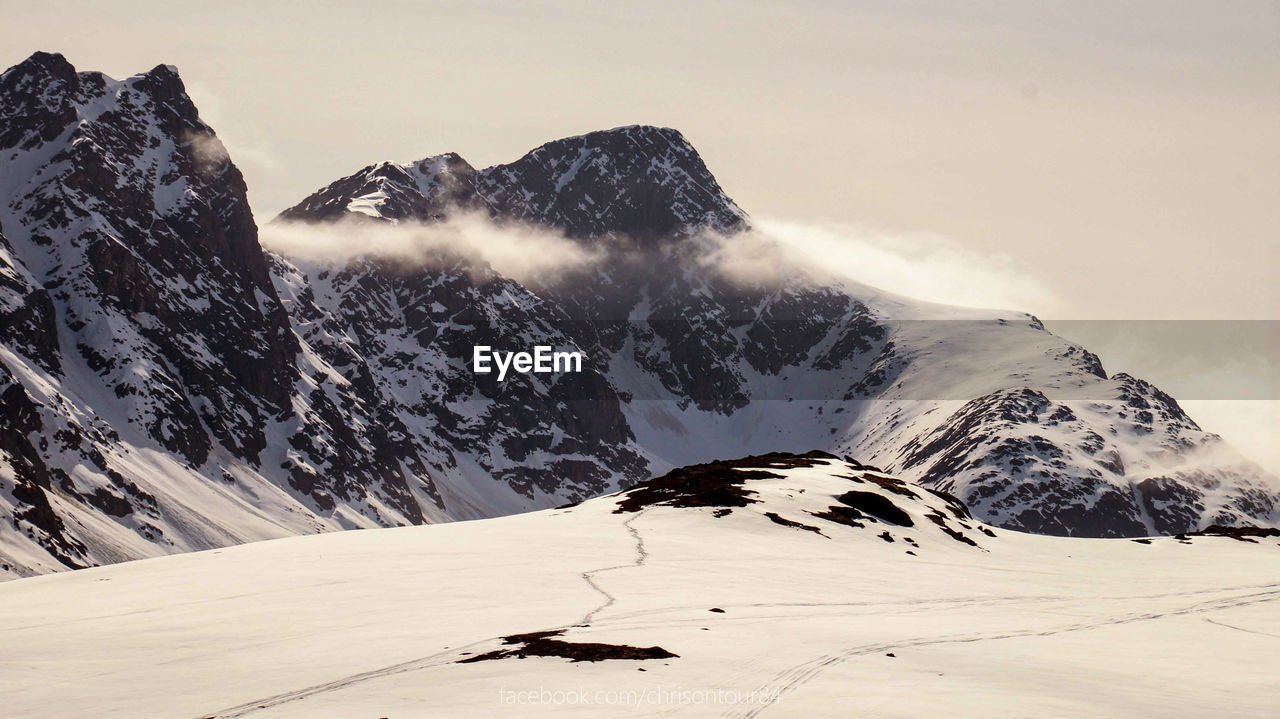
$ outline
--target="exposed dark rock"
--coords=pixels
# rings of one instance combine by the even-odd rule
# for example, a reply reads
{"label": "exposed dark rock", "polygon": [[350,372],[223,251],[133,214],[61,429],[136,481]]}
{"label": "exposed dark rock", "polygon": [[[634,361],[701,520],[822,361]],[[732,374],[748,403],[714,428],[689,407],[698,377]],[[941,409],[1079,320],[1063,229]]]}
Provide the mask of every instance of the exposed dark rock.
{"label": "exposed dark rock", "polygon": [[931,512],[925,516],[943,531],[954,539],[963,543],[977,547],[979,546],[976,542],[966,536],[960,531],[953,528],[949,525],[945,516],[937,512]]}
{"label": "exposed dark rock", "polygon": [[706,229],[729,233],[746,228],[745,215],[721,189],[694,149],[677,130],[644,126],[630,126],[554,141],[537,148],[514,162],[477,171],[455,154],[439,155],[406,166],[378,164],[335,182],[282,213],[281,218],[292,221],[326,221],[348,217],[351,200],[376,194],[379,219],[440,220],[459,210],[483,209],[498,220],[529,222],[560,229],[572,237],[587,239],[609,235],[644,245]]}
{"label": "exposed dark rock", "polygon": [[1229,537],[1240,541],[1255,542],[1257,538],[1280,537],[1280,528],[1268,527],[1241,527],[1213,525],[1203,530],[1178,534],[1179,539],[1188,536],[1218,536]]}
{"label": "exposed dark rock", "polygon": [[837,498],[842,504],[856,512],[851,518],[857,519],[865,517],[901,526],[914,526],[914,522],[908,514],[886,497],[875,492],[855,491],[845,492]]}
{"label": "exposed dark rock", "polygon": [[821,462],[839,461],[834,455],[818,450],[801,455],[788,453],[773,453],[727,461],[720,461],[680,468],[659,477],[642,482],[620,494],[621,499],[614,513],[635,512],[650,506],[695,507],[742,507],[754,502],[752,491],[743,487],[746,480],[778,478],[783,476],[761,468],[782,469],[813,466]]}
{"label": "exposed dark rock", "polygon": [[500,649],[460,660],[456,663],[472,663],[509,658],[523,659],[531,656],[564,658],[576,662],[586,661],[591,662],[611,660],[636,660],[678,658],[677,655],[657,646],[647,647],[599,643],[585,643],[571,642],[551,638],[563,634],[564,629],[505,636],[502,643],[515,646],[510,649]]}
{"label": "exposed dark rock", "polygon": [[834,505],[823,511],[811,513],[816,517],[855,528],[862,528],[866,525],[856,520],[864,518],[861,512],[851,507],[843,505]]}
{"label": "exposed dark rock", "polygon": [[780,525],[812,532],[824,536],[820,529],[816,527],[798,522],[782,517],[775,512],[767,512],[763,514],[773,522]]}

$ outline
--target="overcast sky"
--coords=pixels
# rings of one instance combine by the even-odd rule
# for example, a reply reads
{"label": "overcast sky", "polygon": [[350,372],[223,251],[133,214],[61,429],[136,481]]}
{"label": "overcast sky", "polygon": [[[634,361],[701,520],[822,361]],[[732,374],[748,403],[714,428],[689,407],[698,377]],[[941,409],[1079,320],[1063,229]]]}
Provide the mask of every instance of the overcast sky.
{"label": "overcast sky", "polygon": [[124,77],[163,63],[177,65],[192,96],[245,173],[260,222],[336,178],[379,160],[405,161],[454,150],[478,167],[513,160],[542,141],[635,122],[677,127],[693,142],[724,187],[751,215],[861,231],[887,242],[910,237],[914,258],[934,240],[959,267],[996,267],[974,284],[1032,286],[1021,307],[1051,319],[1280,319],[1280,2],[1183,1],[845,2],[476,2],[80,2],[0,0],[0,65],[12,65],[37,50],[62,52],[75,66]]}

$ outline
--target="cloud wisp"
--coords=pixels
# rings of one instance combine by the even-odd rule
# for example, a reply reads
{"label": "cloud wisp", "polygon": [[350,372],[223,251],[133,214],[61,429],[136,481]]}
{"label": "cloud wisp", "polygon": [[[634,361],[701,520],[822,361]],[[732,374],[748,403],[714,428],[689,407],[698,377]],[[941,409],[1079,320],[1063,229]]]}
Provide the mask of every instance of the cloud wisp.
{"label": "cloud wisp", "polygon": [[263,247],[291,258],[312,262],[345,264],[362,257],[393,262],[412,267],[431,266],[459,258],[466,260],[478,271],[486,267],[521,284],[556,282],[567,273],[587,267],[600,260],[602,253],[549,230],[515,223],[496,224],[480,213],[455,215],[446,222],[434,223],[372,221],[360,218],[328,223],[271,222],[260,229],[260,240]]}
{"label": "cloud wisp", "polygon": [[[1052,316],[1063,304],[1032,271],[1004,255],[975,253],[954,240],[937,236],[888,234],[857,227],[788,220],[756,219],[750,232],[726,236],[702,236],[702,246],[692,255],[700,265],[732,281],[753,284],[785,284],[805,276],[818,283],[861,285],[861,289],[951,306],[1021,311]],[[260,229],[262,246],[287,256],[314,262],[345,263],[362,256],[417,266],[435,265],[449,257],[462,257],[521,283],[545,284],[560,281],[565,275],[603,261],[612,250],[573,241],[550,229],[518,223],[496,223],[481,212],[459,214],[442,223],[376,222],[358,218],[331,223],[272,222]]]}
{"label": "cloud wisp", "polygon": [[755,283],[779,282],[800,273],[828,282],[850,282],[897,295],[940,304],[968,307],[1028,311],[1038,314],[1052,314],[1061,307],[1061,302],[1032,271],[1006,255],[977,253],[948,238],[921,234],[889,234],[849,225],[824,224],[790,220],[753,219],[754,229],[747,235],[710,239],[713,249],[705,256],[706,263],[731,279]]}

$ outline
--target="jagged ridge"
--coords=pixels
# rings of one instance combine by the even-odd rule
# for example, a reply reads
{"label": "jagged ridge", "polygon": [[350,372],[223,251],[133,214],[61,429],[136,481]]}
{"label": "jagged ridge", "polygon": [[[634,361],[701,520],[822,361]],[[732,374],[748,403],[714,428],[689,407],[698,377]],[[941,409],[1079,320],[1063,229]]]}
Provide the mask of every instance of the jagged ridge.
{"label": "jagged ridge", "polygon": [[437,221],[458,210],[483,210],[502,220],[520,220],[560,229],[572,237],[595,238],[611,235],[647,244],[708,229],[728,233],[746,228],[746,214],[725,194],[694,148],[677,130],[647,126],[627,126],[549,142],[514,162],[477,171],[452,152],[403,165],[384,163],[370,166],[337,181],[280,214],[286,221],[329,221],[354,215],[385,220]]}

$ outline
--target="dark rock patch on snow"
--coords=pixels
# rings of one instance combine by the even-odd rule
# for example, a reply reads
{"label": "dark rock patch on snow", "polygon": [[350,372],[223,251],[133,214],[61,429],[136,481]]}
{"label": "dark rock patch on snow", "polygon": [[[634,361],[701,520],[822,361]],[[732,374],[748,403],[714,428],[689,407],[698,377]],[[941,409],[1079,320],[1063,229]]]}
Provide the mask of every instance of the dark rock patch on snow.
{"label": "dark rock patch on snow", "polygon": [[573,662],[615,660],[638,660],[675,658],[679,656],[658,646],[640,647],[626,645],[586,642],[580,643],[551,638],[561,635],[564,630],[550,630],[503,637],[504,645],[512,645],[511,649],[500,649],[460,660],[456,663],[470,663],[509,658],[523,658],[534,656],[567,658]]}
{"label": "dark rock patch on snow", "polygon": [[960,531],[951,527],[947,522],[946,517],[939,512],[934,511],[927,515],[928,519],[938,526],[942,531],[958,541],[967,544],[978,547],[979,545]]}
{"label": "dark rock patch on snow", "polygon": [[854,528],[862,528],[866,525],[855,520],[862,515],[851,507],[840,505],[831,506],[827,511],[811,513],[814,517],[823,519]]}
{"label": "dark rock patch on snow", "polygon": [[820,529],[816,527],[791,520],[782,517],[775,512],[767,512],[763,515],[775,523],[780,525],[808,531],[824,536]]}
{"label": "dark rock patch on snow", "polygon": [[[901,526],[914,526],[914,522],[908,514],[900,508],[890,499],[882,495],[871,492],[857,491],[849,491],[836,498],[844,505],[860,513],[850,518],[859,518],[863,516]],[[834,506],[832,510],[837,511]]]}
{"label": "dark rock patch on snow", "polygon": [[776,479],[782,477],[766,469],[787,469],[811,467],[823,462],[840,461],[836,456],[820,451],[813,451],[803,454],[777,452],[731,460],[725,460],[679,468],[659,477],[638,484],[624,492],[615,513],[634,512],[650,506],[693,507],[742,507],[757,501],[753,498],[754,492],[743,487],[744,482],[751,479]]}
{"label": "dark rock patch on snow", "polygon": [[1265,528],[1252,526],[1246,527],[1236,527],[1217,525],[1213,525],[1203,530],[1175,535],[1179,540],[1191,536],[1215,536],[1230,537],[1240,541],[1256,543],[1257,538],[1280,537],[1280,529],[1274,528]]}

